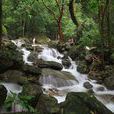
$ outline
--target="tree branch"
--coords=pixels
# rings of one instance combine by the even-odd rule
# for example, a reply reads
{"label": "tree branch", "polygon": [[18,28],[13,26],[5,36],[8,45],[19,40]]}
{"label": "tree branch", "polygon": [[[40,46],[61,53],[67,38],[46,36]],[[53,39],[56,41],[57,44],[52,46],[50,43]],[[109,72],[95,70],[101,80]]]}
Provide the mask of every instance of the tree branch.
{"label": "tree branch", "polygon": [[73,4],[74,0],[69,0],[69,9],[71,18],[73,22],[76,26],[79,26],[79,24],[76,17],[75,17],[74,13],[74,9]]}
{"label": "tree branch", "polygon": [[59,0],[55,0],[57,7],[58,5],[59,11],[61,14],[61,10],[60,5],[58,1]]}
{"label": "tree branch", "polygon": [[55,13],[45,4],[43,0],[42,1],[42,2],[46,9],[48,9],[48,10],[53,16],[56,21],[57,21],[57,19]]}

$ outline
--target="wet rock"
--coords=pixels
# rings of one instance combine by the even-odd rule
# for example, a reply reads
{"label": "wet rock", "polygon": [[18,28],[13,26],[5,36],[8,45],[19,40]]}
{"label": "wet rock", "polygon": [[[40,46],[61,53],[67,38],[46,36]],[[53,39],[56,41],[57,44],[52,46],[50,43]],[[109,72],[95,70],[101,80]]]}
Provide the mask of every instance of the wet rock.
{"label": "wet rock", "polygon": [[114,114],[109,110],[100,102],[92,95],[87,93],[79,93],[71,92],[73,93],[68,93],[67,98],[66,96],[66,101],[62,103],[61,104],[61,113],[59,114]]}
{"label": "wet rock", "polygon": [[89,83],[90,82],[85,82],[83,85],[85,88],[90,89],[94,86]]}
{"label": "wet rock", "polygon": [[38,67],[41,68],[51,68],[55,70],[62,70],[63,66],[59,63],[52,61],[46,61],[40,60],[42,61],[38,62]]}
{"label": "wet rock", "polygon": [[23,67],[23,71],[27,74],[29,74],[39,76],[41,73],[41,69],[36,66],[24,65]]}
{"label": "wet rock", "polygon": [[22,85],[29,82],[28,81],[27,77],[25,77],[25,74],[23,72],[15,70],[7,70],[9,71],[4,72],[6,73],[0,74],[0,80],[3,82],[8,82],[22,84]]}
{"label": "wet rock", "polygon": [[58,113],[59,111],[59,106],[56,99],[50,96],[45,95],[41,95],[40,97],[37,105],[36,108],[41,114],[60,114]]}
{"label": "wet rock", "polygon": [[63,64],[65,68],[69,68],[71,65],[71,63],[69,59],[64,59],[62,60],[62,64]]}
{"label": "wet rock", "polygon": [[38,52],[31,52],[28,58],[28,61],[34,62],[35,63],[38,59]]}
{"label": "wet rock", "polygon": [[68,54],[66,50],[64,53],[64,57],[62,57],[62,64],[63,64],[65,68],[69,68],[71,65],[71,63],[68,57]]}
{"label": "wet rock", "polygon": [[43,69],[42,70],[42,76],[41,74],[39,81],[41,82],[39,83],[54,85],[52,86],[59,87],[69,86],[73,85],[73,82],[78,83],[78,82],[73,75],[68,72],[63,71],[59,71],[50,69],[45,69],[47,68]]}
{"label": "wet rock", "polygon": [[42,75],[49,76],[49,75],[55,77],[61,78],[65,80],[75,80],[75,78],[71,73],[64,71],[60,71],[49,69],[44,68],[43,70],[42,68]]}
{"label": "wet rock", "polygon": [[89,69],[90,70],[86,62],[87,61],[79,61],[77,68],[77,71],[83,74],[85,74],[89,73]]}
{"label": "wet rock", "polygon": [[103,87],[99,87],[98,86],[97,91],[104,91],[106,89]]}
{"label": "wet rock", "polygon": [[35,107],[38,101],[40,96],[42,95],[40,94],[43,94],[42,90],[40,85],[32,83],[27,83],[29,84],[25,84],[23,87],[23,88],[22,92],[18,95],[21,96],[30,96],[33,98],[29,100],[30,105],[34,107]]}
{"label": "wet rock", "polygon": [[3,106],[5,100],[7,96],[7,92],[6,88],[2,85],[0,85],[0,109],[2,105]]}

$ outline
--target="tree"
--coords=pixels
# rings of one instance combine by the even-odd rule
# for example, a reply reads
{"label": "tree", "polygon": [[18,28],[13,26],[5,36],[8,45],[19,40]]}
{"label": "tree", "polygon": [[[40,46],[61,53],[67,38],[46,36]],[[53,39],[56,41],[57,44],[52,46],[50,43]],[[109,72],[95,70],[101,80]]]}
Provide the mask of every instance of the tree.
{"label": "tree", "polygon": [[42,2],[47,10],[53,15],[53,17],[55,20],[57,24],[58,28],[58,33],[59,39],[62,43],[64,41],[64,37],[62,29],[62,19],[64,12],[64,0],[55,0],[55,3],[59,11],[59,15],[57,16],[56,17],[56,13],[53,11],[54,10],[49,7],[47,7],[49,6],[45,4],[44,0],[42,0]]}
{"label": "tree", "polygon": [[83,23],[79,24],[79,23],[76,16],[75,17],[74,10],[74,0],[69,0],[69,10],[71,18],[74,24],[77,26],[76,35],[75,37],[77,38],[74,39],[76,44],[77,42],[78,44],[78,40],[79,42],[81,35],[82,37],[82,33],[84,26],[83,24],[85,23]]}
{"label": "tree", "polygon": [[99,3],[99,25],[101,37],[103,47],[104,49],[104,45],[106,47],[110,47],[110,42],[111,44],[110,40],[111,42],[110,31],[110,2],[112,1],[108,0],[100,0]]}

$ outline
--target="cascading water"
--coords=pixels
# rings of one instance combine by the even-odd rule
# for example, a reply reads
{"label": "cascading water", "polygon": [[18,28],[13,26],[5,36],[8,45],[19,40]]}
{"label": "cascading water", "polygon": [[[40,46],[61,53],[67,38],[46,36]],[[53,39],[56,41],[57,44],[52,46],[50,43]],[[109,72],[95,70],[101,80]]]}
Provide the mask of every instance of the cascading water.
{"label": "cascading water", "polygon": [[[71,73],[75,78],[77,81],[73,80],[70,82],[73,84],[68,84],[61,87],[57,86],[56,84],[59,79],[55,80],[50,76],[49,75],[47,79],[45,76],[41,79],[39,79],[44,81],[41,81],[44,89],[44,93],[49,94],[53,95],[58,101],[58,103],[63,102],[65,99],[68,92],[86,92],[89,90],[85,88],[84,85],[85,82],[88,82],[93,86],[92,89],[97,99],[100,101],[108,108],[113,112],[114,112],[114,102],[111,101],[111,96],[114,96],[114,91],[107,90],[103,85],[97,84],[98,83],[94,80],[92,80],[88,79],[87,75],[79,74],[81,73],[77,72],[77,66],[73,60],[69,57],[68,57],[71,63],[71,66],[68,68],[63,67],[62,71],[66,71]],[[62,58],[64,55],[59,53],[56,49],[50,48],[47,46],[37,45],[43,48],[43,51],[38,55],[38,59],[43,59],[45,61],[54,61],[62,64]],[[30,51],[26,50],[25,48],[21,48],[22,43],[23,45],[22,41],[18,40],[16,41],[12,41],[16,46],[17,44],[18,50],[23,52],[23,59],[26,64],[32,65],[32,62],[30,61],[28,61],[28,56],[30,55]],[[101,91],[97,88],[102,87],[103,89],[103,91]],[[105,96],[109,96],[107,101],[107,97],[103,97]],[[37,46],[35,43],[33,46]],[[78,83],[76,82],[78,81]]]}
{"label": "cascading water", "polygon": [[[98,100],[100,101],[108,108],[113,112],[114,112],[114,102],[111,101],[110,97],[109,96],[108,101],[107,103],[107,98],[101,96],[104,96],[102,95],[107,96],[114,95],[114,91],[111,91],[107,89],[103,85],[97,84],[98,83],[94,80],[92,80],[88,79],[87,75],[81,74],[78,72],[77,71],[77,66],[75,62],[69,57],[70,63],[71,61],[71,65],[67,70],[64,66],[62,70],[62,71],[66,71],[71,73],[76,79],[77,81],[78,79],[78,85],[77,82],[71,86],[67,85],[69,86],[59,87],[57,87],[56,88],[59,92],[63,94],[63,96],[59,95],[54,95],[54,96],[58,101],[59,102],[63,102],[65,99],[67,93],[72,91],[73,92],[86,92],[89,90],[85,88],[84,85],[85,82],[89,82],[93,87],[92,88],[95,95]],[[40,53],[38,57],[46,61],[54,61],[62,64],[62,59],[60,59],[64,56],[61,54],[56,50],[52,48],[47,47],[43,47],[43,51]],[[50,86],[50,84],[45,84],[47,85],[43,85],[43,89],[44,88],[47,90],[51,87],[52,89],[56,87]],[[99,87],[103,87],[104,90],[102,91],[98,90]],[[59,60],[58,58],[59,56]]]}

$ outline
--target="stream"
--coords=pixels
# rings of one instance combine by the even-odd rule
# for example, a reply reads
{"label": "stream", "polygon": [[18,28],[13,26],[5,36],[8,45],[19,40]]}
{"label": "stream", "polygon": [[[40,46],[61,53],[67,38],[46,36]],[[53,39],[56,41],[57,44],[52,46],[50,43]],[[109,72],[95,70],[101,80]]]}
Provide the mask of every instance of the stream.
{"label": "stream", "polygon": [[[39,80],[42,85],[43,90],[44,94],[50,94],[49,92],[50,90],[56,93],[56,94],[51,95],[54,97],[58,100],[58,103],[65,101],[66,96],[68,92],[88,92],[88,89],[84,87],[84,83],[87,82],[89,82],[93,87],[92,86],[92,91],[93,91],[96,98],[101,102],[110,110],[113,112],[114,112],[114,101],[113,103],[112,98],[114,95],[114,91],[109,90],[105,87],[103,85],[97,84],[97,82],[98,81],[89,79],[87,75],[85,74],[80,74],[77,70],[77,66],[74,60],[73,62],[72,59],[69,57],[68,57],[71,63],[71,66],[68,68],[63,67],[62,71],[66,71],[71,73],[75,78],[77,80],[69,80],[68,79],[67,84],[63,84],[64,85],[60,87],[58,86],[57,85],[58,82],[59,84],[59,79],[55,79],[50,76],[40,78]],[[45,61],[52,61],[57,62],[62,64],[62,58],[64,55],[60,53],[55,49],[54,48],[50,48],[46,45],[38,45],[39,46],[44,49],[38,55],[38,59],[43,59]],[[33,65],[33,62],[29,61],[28,62],[28,58],[31,52],[26,49],[26,48],[20,46],[25,43],[20,40],[14,40],[16,41],[12,41],[17,47],[18,50],[23,52],[23,59],[25,63],[26,64]],[[8,92],[12,91],[18,94],[19,93],[22,91],[22,87],[20,87],[15,84],[2,83],[7,88]],[[33,45],[33,47],[36,47],[37,45]],[[100,88],[103,88],[103,90],[98,89]],[[60,81],[61,83],[62,81],[60,80]],[[64,80],[63,82],[64,83]]]}

